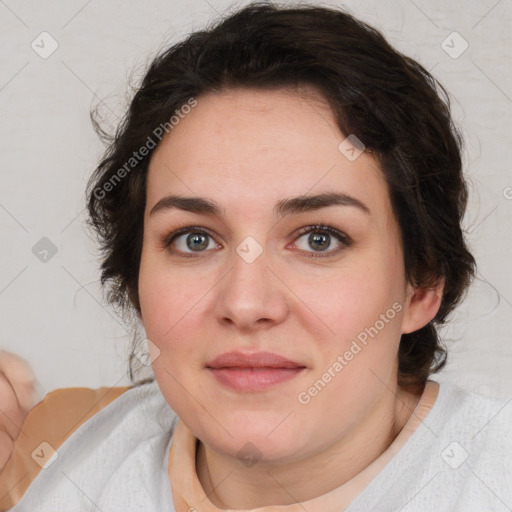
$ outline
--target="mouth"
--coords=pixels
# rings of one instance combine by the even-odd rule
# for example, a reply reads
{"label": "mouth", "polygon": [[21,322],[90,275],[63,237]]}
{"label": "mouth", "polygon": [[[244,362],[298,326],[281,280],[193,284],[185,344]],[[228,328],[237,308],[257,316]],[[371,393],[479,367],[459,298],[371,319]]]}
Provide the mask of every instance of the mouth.
{"label": "mouth", "polygon": [[257,352],[247,353],[235,351],[223,354],[206,364],[206,368],[220,384],[236,391],[249,392],[256,392],[261,391],[294,378],[306,369],[305,365],[275,353],[267,352]]}
{"label": "mouth", "polygon": [[299,375],[306,367],[283,368],[265,367],[227,367],[225,368],[207,368],[219,383],[232,389],[245,392],[255,392],[262,391],[278,384],[289,380]]}

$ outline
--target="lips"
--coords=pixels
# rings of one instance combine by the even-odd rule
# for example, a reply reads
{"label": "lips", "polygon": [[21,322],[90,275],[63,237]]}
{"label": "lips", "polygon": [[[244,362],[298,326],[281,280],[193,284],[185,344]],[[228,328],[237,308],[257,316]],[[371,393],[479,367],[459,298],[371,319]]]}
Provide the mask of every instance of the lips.
{"label": "lips", "polygon": [[230,352],[221,355],[206,364],[206,368],[220,384],[238,392],[261,392],[273,386],[290,380],[304,371],[306,366],[300,363],[270,352],[261,352],[249,354],[238,352]]}
{"label": "lips", "polygon": [[214,369],[231,368],[245,369],[252,368],[279,368],[284,369],[301,368],[305,368],[305,365],[270,352],[245,353],[233,351],[221,355],[206,364],[206,367]]}

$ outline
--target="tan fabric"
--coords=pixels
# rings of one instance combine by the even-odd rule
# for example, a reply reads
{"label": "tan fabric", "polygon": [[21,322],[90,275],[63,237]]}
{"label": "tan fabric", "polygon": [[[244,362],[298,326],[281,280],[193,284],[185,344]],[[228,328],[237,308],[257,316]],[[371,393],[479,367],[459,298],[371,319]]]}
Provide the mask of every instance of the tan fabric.
{"label": "tan fabric", "polygon": [[4,469],[0,473],[0,511],[6,511],[17,503],[52,454],[78,427],[131,387],[102,387],[97,389],[81,388],[62,388],[51,392],[31,410],[25,419],[18,437],[14,444],[14,450]]}
{"label": "tan fabric", "polygon": [[[301,503],[279,506],[268,506],[241,512],[304,512],[304,510],[328,512],[340,512],[349,506],[353,501],[398,452],[419,426],[434,404],[438,395],[439,387],[438,383],[434,381],[427,381],[422,396],[408,421],[390,446],[373,462],[353,478],[344,484],[328,493],[316,498]],[[206,495],[197,476],[195,463],[196,455],[197,439],[180,419],[172,442],[169,458],[169,471],[176,512],[188,512],[192,510],[197,510],[203,512],[235,512],[230,509],[220,509],[213,504]]]}

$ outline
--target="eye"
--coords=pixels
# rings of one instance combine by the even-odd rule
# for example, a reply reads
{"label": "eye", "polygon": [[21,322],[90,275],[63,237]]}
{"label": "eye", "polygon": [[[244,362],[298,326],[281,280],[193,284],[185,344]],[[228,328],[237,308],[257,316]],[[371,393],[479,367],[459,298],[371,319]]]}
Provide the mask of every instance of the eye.
{"label": "eye", "polygon": [[193,253],[201,253],[216,246],[211,235],[203,229],[199,227],[186,227],[173,231],[167,235],[162,242],[162,245],[167,248],[174,244],[176,251],[172,251],[187,255],[191,255],[185,257],[193,257]]}
{"label": "eye", "polygon": [[[300,229],[297,234],[299,235],[295,243],[299,245],[299,250],[309,253],[306,257],[327,257],[336,254],[344,248],[350,246],[352,242],[351,238],[342,232],[328,225],[312,225]],[[163,248],[169,249],[173,252],[185,257],[193,257],[209,250],[220,246],[216,244],[211,235],[201,227],[195,226],[182,227],[172,231],[164,237],[161,243]],[[337,247],[333,250],[328,250],[333,244],[333,238]],[[313,247],[313,252],[307,249]]]}
{"label": "eye", "polygon": [[[298,241],[303,240],[303,247],[299,247],[300,249],[311,253],[307,257],[327,257],[336,254],[344,248],[344,246],[351,246],[352,240],[347,235],[336,229],[330,226],[318,225],[304,227],[300,229]],[[333,237],[338,246],[338,247],[333,250],[328,250],[333,244]],[[312,247],[314,251],[308,251],[308,247]],[[326,253],[325,255],[318,253]]]}

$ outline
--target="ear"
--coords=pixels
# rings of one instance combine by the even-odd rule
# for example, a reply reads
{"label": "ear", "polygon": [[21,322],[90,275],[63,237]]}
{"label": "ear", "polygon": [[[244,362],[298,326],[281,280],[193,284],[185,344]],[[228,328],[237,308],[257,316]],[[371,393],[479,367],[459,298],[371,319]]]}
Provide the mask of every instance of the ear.
{"label": "ear", "polygon": [[438,311],[442,300],[445,279],[442,277],[433,288],[415,287],[408,282],[407,297],[405,311],[402,322],[402,333],[410,333],[422,328],[426,325],[434,318]]}

